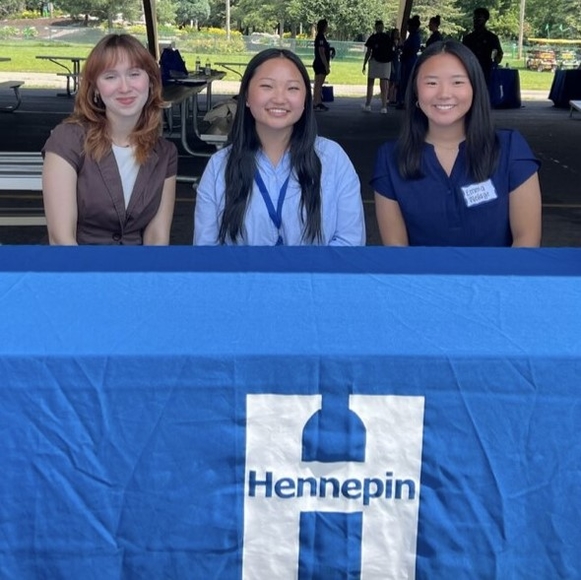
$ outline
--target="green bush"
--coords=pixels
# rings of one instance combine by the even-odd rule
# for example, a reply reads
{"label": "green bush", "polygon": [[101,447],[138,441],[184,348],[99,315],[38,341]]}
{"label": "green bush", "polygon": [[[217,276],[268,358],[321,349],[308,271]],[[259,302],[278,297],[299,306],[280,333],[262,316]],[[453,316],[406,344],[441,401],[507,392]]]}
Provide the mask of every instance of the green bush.
{"label": "green bush", "polygon": [[[177,33],[177,28],[174,26],[167,24],[158,24],[157,31],[158,31],[158,35],[160,38],[163,37],[171,37],[176,35]],[[145,31],[145,26],[144,29]]]}
{"label": "green bush", "polygon": [[22,30],[22,36],[27,39],[37,38],[38,34],[39,34],[37,29],[34,27],[27,27]]}
{"label": "green bush", "polygon": [[39,13],[38,11],[28,10],[21,11],[23,12],[13,14],[13,15],[9,16],[9,19],[35,19],[39,18]]}
{"label": "green bush", "polygon": [[[139,24],[133,24],[126,27],[126,32],[132,35],[140,37],[141,36],[146,36],[147,34],[146,28],[145,25]],[[159,35],[159,30],[158,33]]]}
{"label": "green bush", "polygon": [[233,54],[244,53],[246,49],[242,35],[237,31],[231,32],[230,41],[227,40],[225,31],[218,29],[209,29],[206,31],[194,31],[185,29],[178,32],[179,44],[178,48],[186,52],[206,54]]}
{"label": "green bush", "polygon": [[17,38],[19,35],[19,29],[15,27],[11,26],[2,26],[4,27],[0,27],[0,39],[4,40],[13,38]]}

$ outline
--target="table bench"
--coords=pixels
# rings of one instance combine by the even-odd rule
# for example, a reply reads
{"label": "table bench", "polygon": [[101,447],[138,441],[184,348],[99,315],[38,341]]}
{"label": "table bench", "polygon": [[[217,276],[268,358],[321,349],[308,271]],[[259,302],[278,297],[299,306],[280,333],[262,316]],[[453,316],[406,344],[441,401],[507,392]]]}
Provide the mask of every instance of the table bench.
{"label": "table bench", "polygon": [[179,107],[180,122],[179,137],[184,150],[190,155],[200,157],[209,157],[211,153],[197,150],[189,143],[187,132],[188,119],[191,115],[191,123],[195,136],[203,142],[220,148],[224,145],[227,139],[226,135],[201,132],[198,122],[198,94],[205,89],[209,90],[210,83],[206,82],[194,83],[178,83],[167,85],[163,88],[163,98],[167,104],[164,112],[167,126],[166,137],[175,137],[173,119],[173,112],[172,107],[175,105]]}
{"label": "table bench", "polygon": [[570,115],[568,116],[572,117],[574,112],[577,111],[577,112],[581,112],[581,100],[571,100],[569,101],[570,109]]}
{"label": "table bench", "polygon": [[[0,152],[0,192],[31,191],[42,192],[42,177],[43,159],[40,152]],[[46,220],[42,206],[38,207],[7,206],[0,203],[0,226],[46,226]],[[226,136],[220,135],[199,135],[202,140],[218,147],[223,146],[226,141]],[[197,184],[200,178],[181,175],[176,175],[177,182],[193,183]]]}
{"label": "table bench", "polygon": [[24,83],[23,81],[10,80],[6,81],[0,81],[0,89],[12,89],[14,93],[16,100],[16,104],[0,107],[0,111],[5,112],[13,112],[18,109],[21,104],[21,99],[20,88]]}
{"label": "table bench", "polygon": [[81,62],[85,61],[87,57],[69,56],[61,56],[39,55],[35,57],[40,60],[46,60],[51,62],[65,71],[66,72],[57,72],[56,75],[59,76],[66,77],[67,80],[66,93],[58,93],[59,96],[66,96],[71,97],[75,95],[78,89],[81,73]]}
{"label": "table bench", "polygon": [[80,72],[64,72],[62,73],[56,73],[56,76],[62,77],[66,77],[66,92],[67,96],[74,96],[77,91],[80,78]]}
{"label": "table bench", "polygon": [[[42,155],[38,152],[0,152],[0,191],[42,191],[42,170],[43,162]],[[37,208],[16,206],[12,207],[0,206],[0,226],[46,226],[46,221],[42,206]]]}

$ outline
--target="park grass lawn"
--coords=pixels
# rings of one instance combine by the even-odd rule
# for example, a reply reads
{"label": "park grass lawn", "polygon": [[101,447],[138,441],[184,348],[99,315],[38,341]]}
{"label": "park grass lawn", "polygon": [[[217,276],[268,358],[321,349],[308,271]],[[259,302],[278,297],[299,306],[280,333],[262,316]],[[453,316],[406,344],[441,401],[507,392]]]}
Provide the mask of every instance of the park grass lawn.
{"label": "park grass lawn", "polygon": [[[21,40],[17,41],[0,41],[0,56],[11,57],[11,61],[1,63],[0,71],[51,73],[63,72],[58,66],[50,62],[36,59],[36,55],[71,56],[87,56],[93,46],[84,44],[58,44],[54,42],[44,42]],[[331,65],[331,73],[327,80],[330,84],[345,85],[366,85],[366,76],[361,71],[363,54],[360,59],[333,61]],[[549,91],[553,78],[553,74],[546,72],[529,71],[525,69],[524,58],[521,62],[513,58],[510,62],[511,66],[519,69],[521,90],[538,90]],[[208,59],[213,63],[222,61],[227,62],[246,62],[251,58],[251,54],[199,54],[202,64]],[[182,52],[188,69],[194,70],[196,57],[195,53]],[[228,71],[225,80],[239,80],[240,76]],[[304,61],[311,73],[310,61]]]}

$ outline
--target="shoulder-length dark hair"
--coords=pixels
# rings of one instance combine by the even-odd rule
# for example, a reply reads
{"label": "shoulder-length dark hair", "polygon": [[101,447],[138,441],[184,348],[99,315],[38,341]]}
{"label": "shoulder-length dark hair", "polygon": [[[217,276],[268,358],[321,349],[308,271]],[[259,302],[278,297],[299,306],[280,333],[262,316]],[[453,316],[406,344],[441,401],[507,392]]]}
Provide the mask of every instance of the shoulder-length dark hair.
{"label": "shoulder-length dark hair", "polygon": [[161,113],[163,105],[161,82],[159,67],[151,54],[136,38],[128,34],[109,34],[101,39],[92,50],[83,68],[78,92],[76,96],[73,113],[66,121],[80,123],[88,129],[85,144],[85,152],[89,157],[99,160],[110,150],[111,140],[109,134],[109,125],[105,107],[97,92],[97,79],[108,67],[112,66],[123,57],[128,59],[132,66],[143,69],[149,77],[149,95],[138,121],[130,137],[131,144],[135,146],[135,153],[138,163],[144,163],[158,141],[161,127]]}
{"label": "shoulder-length dark hair", "polygon": [[406,91],[405,100],[405,115],[398,143],[398,166],[401,177],[409,179],[417,179],[423,176],[421,169],[422,152],[428,128],[428,118],[417,105],[417,77],[422,64],[435,55],[445,53],[453,55],[459,59],[465,68],[473,90],[472,104],[464,119],[465,126],[467,166],[470,176],[477,181],[485,181],[494,171],[498,156],[496,136],[491,116],[488,89],[481,67],[472,51],[456,40],[438,41],[426,48],[418,58]]}
{"label": "shoulder-length dark hair", "polygon": [[253,57],[249,63],[242,78],[238,98],[238,106],[229,137],[228,143],[231,147],[225,169],[225,205],[221,221],[218,239],[223,244],[229,240],[235,242],[244,235],[244,218],[249,199],[252,192],[256,166],[256,154],[261,145],[256,129],[254,118],[246,104],[250,82],[259,66],[269,60],[276,58],[285,58],[291,61],[298,69],[305,85],[306,93],[304,110],[299,120],[294,125],[289,144],[291,168],[299,183],[301,190],[300,213],[304,222],[303,239],[311,243],[320,242],[322,238],[321,211],[321,162],[315,151],[315,142],[317,131],[313,109],[311,87],[308,73],[300,58],[288,49],[265,49]]}

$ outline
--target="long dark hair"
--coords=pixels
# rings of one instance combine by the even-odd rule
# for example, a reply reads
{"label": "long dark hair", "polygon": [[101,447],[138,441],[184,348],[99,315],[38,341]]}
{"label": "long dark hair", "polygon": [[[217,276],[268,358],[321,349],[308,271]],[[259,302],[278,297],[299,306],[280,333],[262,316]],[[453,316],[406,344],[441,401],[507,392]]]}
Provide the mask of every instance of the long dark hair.
{"label": "long dark hair", "polygon": [[235,242],[244,235],[244,218],[249,198],[252,192],[256,166],[256,153],[261,147],[254,120],[249,108],[245,106],[250,82],[259,66],[272,58],[287,58],[297,67],[305,84],[306,92],[304,112],[294,125],[289,144],[291,167],[299,183],[301,190],[300,214],[304,224],[303,239],[310,243],[320,242],[322,238],[321,211],[321,162],[314,148],[317,131],[312,104],[312,96],[309,75],[301,60],[290,50],[273,48],[264,50],[253,57],[249,63],[242,78],[238,98],[238,106],[229,137],[230,150],[225,170],[225,205],[221,221],[218,239],[222,245],[229,240]]}
{"label": "long dark hair", "polygon": [[491,116],[488,89],[480,64],[470,49],[454,39],[434,43],[425,49],[419,57],[412,72],[412,76],[407,88],[405,98],[405,115],[398,143],[398,166],[400,174],[404,179],[417,179],[423,176],[421,169],[422,151],[428,129],[428,118],[417,105],[417,80],[418,72],[423,63],[433,56],[444,53],[450,54],[458,58],[465,68],[473,90],[473,99],[472,104],[464,119],[465,126],[467,166],[470,176],[477,181],[484,181],[492,175],[496,166],[498,155],[496,136]]}

